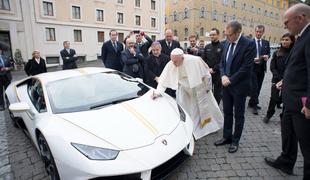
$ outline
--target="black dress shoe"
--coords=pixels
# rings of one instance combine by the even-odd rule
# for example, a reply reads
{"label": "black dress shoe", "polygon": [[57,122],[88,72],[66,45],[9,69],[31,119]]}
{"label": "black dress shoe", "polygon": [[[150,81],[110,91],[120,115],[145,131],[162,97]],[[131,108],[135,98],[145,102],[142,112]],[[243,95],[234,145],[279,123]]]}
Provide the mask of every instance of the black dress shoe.
{"label": "black dress shoe", "polygon": [[214,142],[214,145],[217,146],[221,146],[227,144],[231,144],[232,142],[232,140],[231,139],[227,139],[223,138],[219,140]]}
{"label": "black dress shoe", "polygon": [[237,152],[238,148],[238,145],[234,144],[231,144],[228,150],[229,153],[233,153]]}
{"label": "black dress shoe", "polygon": [[263,122],[267,124],[269,122],[270,118],[268,118],[267,116],[263,118]]}
{"label": "black dress shoe", "polygon": [[285,173],[289,175],[292,175],[293,173],[293,169],[285,168],[274,159],[273,158],[265,157],[264,159],[267,165],[271,166],[272,167],[280,170]]}
{"label": "black dress shoe", "polygon": [[255,115],[258,115],[258,111],[257,107],[253,107],[252,109],[252,113]]}

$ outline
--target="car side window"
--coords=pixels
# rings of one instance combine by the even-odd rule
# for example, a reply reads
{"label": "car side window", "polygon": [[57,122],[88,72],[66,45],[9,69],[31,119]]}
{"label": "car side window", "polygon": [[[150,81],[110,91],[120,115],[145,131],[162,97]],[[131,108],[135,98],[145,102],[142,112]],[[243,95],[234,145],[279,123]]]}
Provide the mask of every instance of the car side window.
{"label": "car side window", "polygon": [[32,102],[34,106],[37,110],[39,113],[44,112],[46,112],[46,106],[43,91],[42,86],[39,80],[33,79],[31,79],[28,83],[27,89],[29,97]]}

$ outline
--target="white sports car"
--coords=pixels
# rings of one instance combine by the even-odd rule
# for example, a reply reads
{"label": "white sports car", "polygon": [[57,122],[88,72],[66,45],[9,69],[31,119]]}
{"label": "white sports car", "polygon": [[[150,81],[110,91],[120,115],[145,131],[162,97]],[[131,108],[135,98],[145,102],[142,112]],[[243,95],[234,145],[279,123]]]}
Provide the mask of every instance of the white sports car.
{"label": "white sports car", "polygon": [[39,152],[45,165],[47,173],[52,180],[62,179],[67,180],[104,179],[156,179],[161,178],[182,162],[184,158],[193,155],[194,141],[192,136],[193,128],[192,121],[189,116],[172,98],[165,94],[154,100],[150,99],[153,90],[139,80],[114,70],[103,68],[82,68],[78,69],[46,73],[26,78],[20,81],[11,83],[5,93],[10,104],[9,109],[10,115],[16,125],[22,128],[30,138]]}

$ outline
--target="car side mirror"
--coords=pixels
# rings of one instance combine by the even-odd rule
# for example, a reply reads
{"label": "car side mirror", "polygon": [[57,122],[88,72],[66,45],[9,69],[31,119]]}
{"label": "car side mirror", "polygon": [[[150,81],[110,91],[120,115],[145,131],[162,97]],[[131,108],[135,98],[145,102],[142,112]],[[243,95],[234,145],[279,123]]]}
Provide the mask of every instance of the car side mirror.
{"label": "car side mirror", "polygon": [[9,110],[13,112],[25,112],[30,110],[30,109],[29,105],[25,102],[17,102],[19,103],[14,103],[9,106]]}

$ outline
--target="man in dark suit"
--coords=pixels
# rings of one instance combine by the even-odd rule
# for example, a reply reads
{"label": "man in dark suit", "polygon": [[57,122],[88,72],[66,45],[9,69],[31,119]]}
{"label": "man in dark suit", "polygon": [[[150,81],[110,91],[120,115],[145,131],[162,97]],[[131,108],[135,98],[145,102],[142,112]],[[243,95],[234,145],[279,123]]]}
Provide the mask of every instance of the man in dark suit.
{"label": "man in dark suit", "polygon": [[209,34],[211,41],[211,43],[206,45],[204,49],[203,58],[203,60],[207,63],[210,68],[209,70],[212,76],[213,90],[214,96],[218,104],[220,103],[222,96],[222,86],[220,72],[220,63],[223,50],[224,46],[224,44],[219,41],[220,36],[219,32],[220,33],[218,29],[214,28],[212,28]]}
{"label": "man in dark suit", "polygon": [[146,83],[154,88],[156,88],[158,84],[158,79],[164,68],[171,58],[166,55],[161,53],[162,48],[159,42],[153,42],[152,46],[151,47],[152,53],[146,60],[145,65]]}
{"label": "man in dark suit", "polygon": [[270,46],[269,41],[262,39],[262,37],[265,31],[265,27],[262,25],[257,25],[255,28],[255,33],[256,37],[252,40],[255,42],[256,46],[256,56],[254,60],[254,65],[252,73],[252,87],[251,98],[250,98],[248,106],[253,109],[252,110],[253,114],[258,115],[258,109],[262,109],[258,106],[259,102],[259,96],[262,85],[267,67],[266,63],[268,60],[270,56]]}
{"label": "man in dark suit", "polygon": [[63,60],[63,70],[69,69],[73,69],[77,68],[77,66],[76,62],[78,58],[77,57],[75,50],[70,48],[70,42],[68,41],[64,41],[63,43],[64,49],[60,51],[60,54]]}
{"label": "man in dark suit", "polygon": [[304,160],[304,175],[303,179],[306,180],[310,179],[310,137],[309,133],[310,127],[310,42],[310,6],[300,3],[294,5],[287,10],[284,15],[284,27],[293,35],[297,35],[298,37],[293,48],[288,56],[286,60],[286,68],[284,74],[282,86],[282,91],[284,112],[281,121],[282,153],[277,159],[275,159],[266,157],[265,160],[267,164],[275,168],[279,169],[283,172],[292,175],[298,152],[298,141]]}
{"label": "man in dark suit", "polygon": [[201,56],[201,51],[199,51],[199,46],[197,44],[197,36],[195,35],[191,35],[189,38],[190,45],[186,50],[187,54],[189,54],[197,56]]}
{"label": "man in dark suit", "polygon": [[10,72],[13,68],[12,69],[11,64],[9,60],[9,59],[2,55],[2,53],[3,51],[8,49],[8,46],[2,43],[0,43],[0,111],[2,111],[5,109],[4,96],[3,97],[4,92],[10,83],[12,79],[11,73]]}
{"label": "man in dark suit", "polygon": [[[233,153],[238,150],[239,142],[243,130],[244,124],[245,101],[247,96],[250,92],[251,80],[250,76],[251,74],[251,69],[253,64],[253,60],[255,56],[255,45],[253,41],[244,37],[241,35],[242,25],[237,21],[232,21],[227,24],[225,31],[225,34],[228,40],[224,46],[220,67],[221,78],[223,87],[223,101],[224,121],[223,138],[213,143],[217,146],[225,145],[226,144],[230,144],[228,151],[229,153]],[[234,116],[235,118],[234,134],[233,129]]]}
{"label": "man in dark suit", "polygon": [[171,51],[176,48],[181,48],[180,45],[181,44],[177,41],[173,40],[173,31],[171,29],[167,29],[165,32],[165,39],[159,40],[160,45],[161,43],[162,49],[162,53],[165,54],[170,57]]}
{"label": "man in dark suit", "polygon": [[110,40],[106,41],[102,46],[101,53],[102,60],[105,66],[105,67],[121,71],[123,70],[123,66],[121,60],[121,53],[124,49],[123,45],[121,42],[117,41],[117,38],[118,34],[116,30],[111,30],[109,34],[110,36]]}
{"label": "man in dark suit", "polygon": [[143,67],[144,63],[144,58],[140,52],[139,54],[135,48],[135,40],[134,42],[133,38],[127,38],[126,41],[126,48],[125,50],[121,52],[122,63],[124,64],[123,71],[125,73],[135,78],[139,78],[144,79],[144,71]]}
{"label": "man in dark suit", "polygon": [[[153,40],[147,35],[143,32],[140,32],[140,33],[136,35],[136,42],[135,47],[139,55],[140,53],[144,56],[143,57],[147,58],[149,55],[149,49],[151,46],[153,42]],[[146,41],[144,43],[143,39],[143,37]]]}

